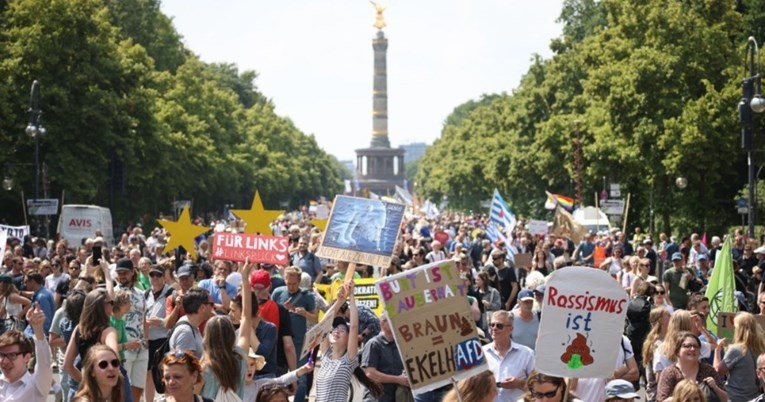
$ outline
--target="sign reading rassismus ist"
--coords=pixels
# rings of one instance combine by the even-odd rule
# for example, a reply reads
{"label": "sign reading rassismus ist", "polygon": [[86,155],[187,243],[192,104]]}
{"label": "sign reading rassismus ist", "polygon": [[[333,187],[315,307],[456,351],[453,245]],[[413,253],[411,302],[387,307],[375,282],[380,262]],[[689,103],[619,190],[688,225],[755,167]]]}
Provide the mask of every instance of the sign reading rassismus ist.
{"label": "sign reading rassismus ist", "polygon": [[467,299],[467,290],[460,279],[459,273],[453,261],[449,260],[420,267],[377,280],[376,287],[394,330],[394,335],[413,393],[417,394],[449,384],[452,378],[456,380],[469,377],[486,369],[486,363]]}

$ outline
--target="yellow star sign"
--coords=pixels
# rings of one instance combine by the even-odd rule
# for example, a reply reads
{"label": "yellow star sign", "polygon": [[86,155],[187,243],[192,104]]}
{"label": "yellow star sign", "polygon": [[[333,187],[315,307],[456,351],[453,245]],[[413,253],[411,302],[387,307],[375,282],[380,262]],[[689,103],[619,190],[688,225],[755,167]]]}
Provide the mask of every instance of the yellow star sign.
{"label": "yellow star sign", "polygon": [[188,205],[183,209],[178,221],[173,222],[168,220],[160,219],[157,222],[171,235],[165,247],[166,251],[172,250],[181,245],[193,258],[197,257],[194,239],[209,230],[207,227],[194,225],[191,222]]}
{"label": "yellow star sign", "polygon": [[245,233],[252,234],[259,233],[263,235],[272,235],[270,224],[285,212],[284,211],[278,210],[265,210],[262,203],[259,193],[256,190],[250,210],[231,210],[235,215],[246,223]]}
{"label": "yellow star sign", "polygon": [[328,219],[314,219],[310,220],[311,224],[325,232],[328,221]]}

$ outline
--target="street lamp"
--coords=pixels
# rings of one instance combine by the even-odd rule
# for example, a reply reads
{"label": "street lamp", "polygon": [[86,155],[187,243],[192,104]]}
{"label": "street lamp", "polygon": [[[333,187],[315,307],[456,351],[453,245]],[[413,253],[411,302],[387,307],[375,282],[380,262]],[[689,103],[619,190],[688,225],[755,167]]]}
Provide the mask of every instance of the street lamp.
{"label": "street lamp", "polygon": [[40,138],[44,137],[46,133],[46,129],[42,126],[42,111],[39,106],[39,100],[40,86],[37,80],[34,80],[31,88],[30,99],[30,107],[28,111],[28,123],[26,127],[25,132],[27,135],[35,140],[35,152],[34,156],[35,160],[35,183],[34,188],[35,199],[39,199],[40,168],[39,155],[39,142]]}
{"label": "street lamp", "polygon": [[750,238],[754,238],[754,229],[756,202],[754,195],[755,175],[753,156],[754,148],[754,125],[753,112],[758,114],[765,111],[765,100],[761,96],[761,76],[759,72],[759,63],[755,71],[755,57],[759,60],[759,52],[758,45],[754,37],[748,37],[748,72],[749,76],[742,81],[742,98],[738,104],[740,119],[742,126],[742,148],[746,149],[747,153],[748,173],[748,234]]}
{"label": "street lamp", "polygon": [[681,190],[685,189],[687,187],[688,183],[687,179],[686,178],[682,176],[678,176],[675,181],[676,186]]}
{"label": "street lamp", "polygon": [[2,183],[3,187],[6,191],[8,191],[12,190],[14,183],[12,178],[8,176],[5,176]]}

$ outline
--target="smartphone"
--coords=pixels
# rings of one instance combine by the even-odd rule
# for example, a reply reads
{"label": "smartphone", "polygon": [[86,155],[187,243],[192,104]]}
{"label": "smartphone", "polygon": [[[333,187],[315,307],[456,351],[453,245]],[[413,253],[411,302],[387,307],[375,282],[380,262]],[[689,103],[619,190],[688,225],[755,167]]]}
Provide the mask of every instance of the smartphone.
{"label": "smartphone", "polygon": [[92,253],[93,260],[93,264],[96,265],[100,264],[100,261],[102,257],[102,250],[101,246],[95,246],[92,248],[93,254]]}

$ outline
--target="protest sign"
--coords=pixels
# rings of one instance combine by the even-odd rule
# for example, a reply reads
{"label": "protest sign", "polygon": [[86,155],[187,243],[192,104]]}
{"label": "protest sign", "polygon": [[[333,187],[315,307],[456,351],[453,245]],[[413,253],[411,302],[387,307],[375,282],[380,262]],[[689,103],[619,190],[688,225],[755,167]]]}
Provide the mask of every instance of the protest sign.
{"label": "protest sign", "polygon": [[[384,309],[379,296],[377,293],[375,285],[377,278],[359,278],[353,279],[354,285],[354,296],[357,305],[363,305],[371,309],[378,318],[382,313]],[[338,289],[343,285],[343,281],[340,279],[336,279],[331,285],[327,301],[331,302],[335,299]]]}
{"label": "protest sign", "polygon": [[[733,343],[733,337],[735,328],[734,325],[734,319],[737,313],[733,313],[719,312],[717,315],[717,335],[719,339],[726,338],[729,344]],[[765,331],[765,316],[757,315],[753,316],[761,328]]]}
{"label": "protest sign", "polygon": [[522,267],[526,268],[531,267],[533,255],[530,253],[520,253],[514,255],[514,266],[518,267]]}
{"label": "protest sign", "polygon": [[439,241],[442,245],[446,245],[448,243],[449,239],[449,234],[446,232],[442,230],[437,230],[433,235],[433,239]]}
{"label": "protest sign", "polygon": [[368,199],[344,196],[337,196],[333,205],[326,231],[316,255],[325,258],[376,266],[389,266],[406,206],[400,204]]}
{"label": "protest sign", "polygon": [[568,267],[554,271],[546,282],[546,290],[542,306],[542,312],[536,345],[536,369],[545,374],[562,377],[591,378],[611,378],[617,360],[628,302],[627,293],[606,271],[585,267]]}
{"label": "protest sign", "polygon": [[324,204],[319,204],[316,208],[316,219],[324,220],[329,218],[329,214],[330,212],[328,206]]}
{"label": "protest sign", "polygon": [[304,343],[298,360],[301,361],[317,346],[322,342],[324,338],[332,331],[332,323],[335,316],[335,312],[333,309],[329,309],[323,316],[319,323],[310,328],[306,333]]}
{"label": "protest sign", "polygon": [[5,248],[6,250],[8,236],[6,231],[2,229],[0,229],[0,259],[4,258],[5,254]]}
{"label": "protest sign", "polygon": [[413,393],[418,394],[449,384],[453,380],[458,380],[475,375],[488,368],[486,363],[467,299],[467,289],[462,282],[454,261],[446,260],[412,269],[395,275],[379,279],[376,283],[377,291],[384,302],[401,358]]}
{"label": "protest sign", "polygon": [[0,231],[5,231],[8,238],[12,238],[23,239],[23,237],[30,234],[30,229],[28,225],[22,226],[14,226],[0,225]]}
{"label": "protest sign", "polygon": [[530,220],[528,223],[528,230],[530,234],[537,235],[546,235],[548,232],[548,225],[547,221],[539,220]]}
{"label": "protest sign", "polygon": [[263,236],[250,234],[236,233],[215,233],[213,237],[212,248],[212,254],[214,259],[244,262],[248,258],[252,262],[282,265],[288,263],[289,258],[288,254],[289,238],[280,236]]}
{"label": "protest sign", "polygon": [[27,208],[29,215],[54,215],[58,214],[58,199],[27,199]]}

